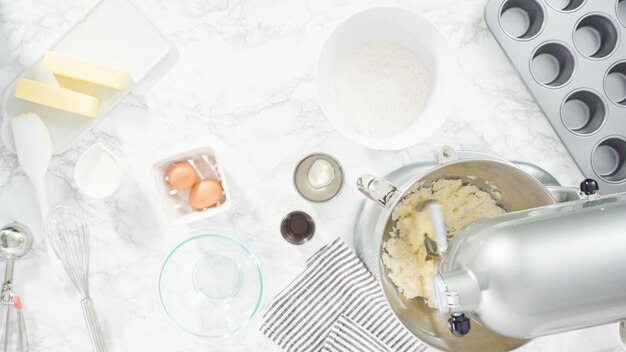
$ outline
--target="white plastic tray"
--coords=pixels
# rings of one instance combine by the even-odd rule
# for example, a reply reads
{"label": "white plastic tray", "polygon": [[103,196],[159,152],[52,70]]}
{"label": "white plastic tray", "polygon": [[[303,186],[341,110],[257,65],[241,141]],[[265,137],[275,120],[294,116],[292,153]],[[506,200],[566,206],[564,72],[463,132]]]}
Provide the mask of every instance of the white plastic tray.
{"label": "white plastic tray", "polygon": [[2,99],[2,139],[5,146],[14,152],[14,144],[10,126],[11,117],[30,111],[36,113],[45,121],[51,136],[54,154],[64,153],[68,149],[108,113],[115,106],[168,54],[171,48],[171,43],[135,5],[128,0],[103,0],[93,8],[56,43],[49,50],[59,52],[102,64],[118,67],[128,71],[130,80],[126,88],[120,91],[102,87],[95,87],[85,84],[81,86],[74,82],[72,88],[96,96],[100,99],[100,109],[97,117],[90,118],[28,102],[14,97],[15,84],[19,78],[27,78],[59,86],[57,79],[42,67],[43,56],[30,67],[23,72],[5,89]]}

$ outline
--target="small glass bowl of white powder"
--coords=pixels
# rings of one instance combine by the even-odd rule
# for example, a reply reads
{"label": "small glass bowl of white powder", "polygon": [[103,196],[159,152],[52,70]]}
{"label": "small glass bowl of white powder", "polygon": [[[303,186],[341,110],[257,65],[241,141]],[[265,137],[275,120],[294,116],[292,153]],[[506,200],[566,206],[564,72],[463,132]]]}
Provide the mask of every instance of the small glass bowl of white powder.
{"label": "small glass bowl of white powder", "polygon": [[452,109],[456,93],[456,79],[455,60],[444,39],[435,26],[419,14],[407,9],[392,7],[377,7],[357,13],[338,26],[327,39],[319,58],[316,70],[317,88],[321,108],[331,123],[345,136],[366,147],[383,150],[401,149],[423,141],[441,126]]}

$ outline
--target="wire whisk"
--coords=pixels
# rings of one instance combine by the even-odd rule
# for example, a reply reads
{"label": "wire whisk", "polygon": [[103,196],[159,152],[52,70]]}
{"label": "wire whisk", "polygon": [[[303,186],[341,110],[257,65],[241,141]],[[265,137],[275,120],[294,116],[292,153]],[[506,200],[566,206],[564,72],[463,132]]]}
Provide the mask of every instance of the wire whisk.
{"label": "wire whisk", "polygon": [[86,324],[88,328],[93,348],[95,352],[105,352],[105,346],[99,322],[89,292],[89,264],[90,242],[89,229],[82,219],[65,207],[55,207],[46,218],[45,225],[47,234],[50,244],[82,298],[81,303]]}

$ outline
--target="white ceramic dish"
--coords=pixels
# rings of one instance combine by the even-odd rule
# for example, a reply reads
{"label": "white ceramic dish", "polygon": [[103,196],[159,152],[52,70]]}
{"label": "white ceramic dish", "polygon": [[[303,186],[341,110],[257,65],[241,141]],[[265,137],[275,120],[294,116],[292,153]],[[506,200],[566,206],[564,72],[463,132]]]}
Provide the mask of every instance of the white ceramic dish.
{"label": "white ceramic dish", "polygon": [[44,70],[42,64],[43,56],[18,76],[4,91],[2,101],[2,139],[5,146],[14,152],[14,144],[10,126],[11,118],[25,112],[36,112],[44,121],[50,133],[54,154],[59,154],[67,150],[128,94],[169,52],[172,46],[170,42],[130,0],[103,0],[97,4],[49,50],[66,54],[90,61],[121,68],[128,72],[130,81],[124,90],[100,89],[89,91],[101,100],[98,115],[94,118],[85,117],[22,100],[14,97],[14,92],[17,79],[26,78],[54,85],[59,85],[53,74]]}
{"label": "white ceramic dish", "polygon": [[[321,51],[316,68],[316,79],[318,98],[323,112],[336,129],[348,138],[359,144],[369,148],[383,150],[392,150],[401,149],[419,143],[436,131],[443,123],[451,111],[456,98],[456,79],[457,71],[455,58],[444,37],[431,22],[419,14],[411,10],[395,7],[376,7],[357,13],[343,22],[330,34]],[[401,45],[413,51],[424,60],[430,72],[431,78],[430,92],[425,107],[410,126],[399,133],[385,138],[374,138],[361,135],[357,132],[338,115],[331,98],[332,74],[334,66],[341,57],[352,49],[372,41],[386,41]]]}
{"label": "white ceramic dish", "polygon": [[74,175],[75,181],[80,191],[84,194],[92,198],[99,199],[110,196],[119,186],[122,176],[122,168],[118,159],[112,151],[101,143],[96,143],[86,150],[79,158],[76,163],[74,170]]}
{"label": "white ceramic dish", "polygon": [[[224,171],[213,149],[206,147],[202,147],[169,156],[155,163],[153,169],[155,180],[164,210],[170,223],[176,225],[194,222],[216,215],[230,208],[232,203],[231,197],[224,174]],[[216,206],[202,210],[192,210],[188,204],[187,199],[189,191],[176,191],[169,185],[165,178],[167,171],[173,163],[194,160],[196,167],[200,171],[199,178],[212,179],[216,179],[221,182],[224,195],[223,201],[219,202]],[[201,165],[204,161],[206,156],[207,165]],[[211,164],[214,166],[207,166]]]}

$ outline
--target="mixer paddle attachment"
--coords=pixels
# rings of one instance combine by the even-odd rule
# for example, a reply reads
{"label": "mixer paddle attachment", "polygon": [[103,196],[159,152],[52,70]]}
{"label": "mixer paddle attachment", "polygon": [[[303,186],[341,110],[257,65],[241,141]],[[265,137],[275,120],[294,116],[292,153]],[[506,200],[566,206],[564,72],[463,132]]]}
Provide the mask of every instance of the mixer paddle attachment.
{"label": "mixer paddle attachment", "polygon": [[435,200],[427,200],[419,207],[418,212],[423,212],[427,214],[427,218],[433,230],[436,241],[432,241],[428,236],[424,236],[424,243],[427,253],[429,259],[433,259],[442,256],[446,253],[448,244],[447,237],[448,237],[443,215],[443,210],[441,204]]}
{"label": "mixer paddle attachment", "polygon": [[[447,251],[447,232],[444,220],[442,207],[440,203],[434,200],[427,200],[421,207],[419,211],[423,211],[427,212],[429,220],[435,234],[436,242],[434,242],[426,235],[424,239],[424,243],[429,257],[433,258],[438,256],[440,260]],[[466,317],[464,313],[456,312],[451,314],[451,316],[448,320],[448,327],[453,336],[462,337],[468,334],[471,329],[470,319]]]}

